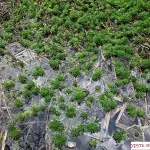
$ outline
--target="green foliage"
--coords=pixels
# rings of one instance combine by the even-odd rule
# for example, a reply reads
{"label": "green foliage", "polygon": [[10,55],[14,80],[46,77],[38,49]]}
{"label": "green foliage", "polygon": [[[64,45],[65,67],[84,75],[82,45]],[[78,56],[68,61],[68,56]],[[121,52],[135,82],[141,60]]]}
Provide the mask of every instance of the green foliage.
{"label": "green foliage", "polygon": [[40,111],[40,107],[38,105],[34,104],[32,106],[31,104],[30,110],[31,108],[31,112],[33,116],[37,116],[39,111]]}
{"label": "green foliage", "polygon": [[116,101],[113,99],[113,94],[111,92],[107,91],[105,93],[101,95],[99,101],[100,99],[100,103],[103,108],[106,112],[108,112],[115,108],[117,105]]}
{"label": "green foliage", "polygon": [[118,94],[119,91],[118,91],[116,86],[112,83],[109,83],[108,86],[110,90],[113,94]]}
{"label": "green foliage", "polygon": [[61,81],[65,81],[65,77],[62,75],[57,75],[56,78],[56,80]]}
{"label": "green foliage", "polygon": [[138,109],[137,112],[137,116],[143,118],[145,117],[145,111],[141,109]]}
{"label": "green foliage", "polygon": [[50,88],[46,87],[42,87],[40,92],[43,97],[47,98],[48,96],[53,97],[54,95],[54,91]]}
{"label": "green foliage", "polygon": [[81,73],[80,66],[76,66],[72,68],[68,71],[74,76],[75,77],[76,77],[80,75]]}
{"label": "green foliage", "polygon": [[82,119],[87,119],[88,115],[86,112],[82,112],[80,116]]}
{"label": "green foliage", "polygon": [[40,90],[38,87],[34,87],[33,89],[32,87],[32,94],[37,95],[39,94]]}
{"label": "green foliage", "polygon": [[60,116],[61,114],[62,113],[58,111],[56,107],[52,106],[49,111],[57,116]]}
{"label": "green foliage", "polygon": [[72,101],[77,101],[79,104],[84,101],[84,100],[86,96],[86,94],[81,88],[77,87],[74,91],[71,98]]}
{"label": "green foliage", "polygon": [[61,95],[58,99],[60,102],[65,102],[65,100],[64,96]]}
{"label": "green foliage", "polygon": [[68,94],[71,94],[72,93],[72,89],[71,88],[67,88],[65,92]]}
{"label": "green foliage", "polygon": [[71,133],[70,131],[71,136],[75,137],[80,136],[84,133],[85,129],[84,125],[83,124],[79,124],[79,125],[71,129]]}
{"label": "green foliage", "polygon": [[12,34],[7,32],[5,32],[1,34],[1,38],[6,41],[11,40],[12,36]]}
{"label": "green foliage", "polygon": [[52,140],[52,141],[56,147],[60,148],[59,149],[63,147],[63,145],[64,147],[67,139],[67,138],[64,133],[57,133],[53,135]]}
{"label": "green foliage", "polygon": [[140,67],[143,69],[150,69],[150,59],[143,59],[140,63]]}
{"label": "green foliage", "polygon": [[92,80],[97,81],[99,78],[100,80],[100,78],[102,75],[102,71],[98,69],[96,69],[93,74],[92,76]]}
{"label": "green foliage", "polygon": [[6,43],[4,41],[0,40],[0,48],[5,48]]}
{"label": "green foliage", "polygon": [[49,59],[49,64],[54,70],[58,70],[59,69],[59,65],[60,63],[58,59],[51,59],[50,61]]}
{"label": "green foliage", "polygon": [[99,124],[95,122],[91,122],[87,123],[85,127],[87,132],[89,132],[94,133],[99,131],[100,129]]}
{"label": "green foliage", "polygon": [[94,97],[93,96],[89,96],[87,100],[87,106],[90,107],[91,107],[94,101]]}
{"label": "green foliage", "polygon": [[92,139],[89,141],[89,145],[92,147],[96,148],[98,141],[94,139]]}
{"label": "green foliage", "polygon": [[25,89],[23,92],[23,97],[26,98],[31,98],[32,94],[33,93],[29,90]]}
{"label": "green foliage", "polygon": [[40,106],[40,110],[43,112],[46,110],[47,106],[43,104],[41,105]]}
{"label": "green foliage", "polygon": [[15,86],[15,82],[12,80],[8,80],[4,82],[3,85],[6,90],[10,90],[11,89]]}
{"label": "green foliage", "polygon": [[25,84],[24,89],[28,90],[32,90],[35,86],[35,83],[32,81],[28,81],[26,85]]}
{"label": "green foliage", "polygon": [[51,96],[47,95],[49,96],[45,96],[44,99],[46,103],[47,101],[47,103],[51,101]]}
{"label": "green foliage", "polygon": [[34,70],[32,75],[36,78],[40,76],[43,76],[45,74],[44,69],[40,66],[39,66],[34,69],[36,70]]}
{"label": "green foliage", "polygon": [[75,107],[68,107],[66,110],[66,116],[70,118],[76,117],[76,111]]}
{"label": "green foliage", "polygon": [[25,116],[24,113],[18,113],[17,116],[17,120],[22,122],[23,121],[25,120]]}
{"label": "green foliage", "polygon": [[59,104],[59,109],[62,110],[66,110],[67,106],[66,104],[62,103]]}
{"label": "green foliage", "polygon": [[23,75],[19,75],[18,78],[20,83],[24,84],[27,83],[27,79],[28,81],[27,77]]}
{"label": "green foliage", "polygon": [[126,135],[125,131],[116,131],[113,133],[113,137],[117,144],[118,143],[119,143],[125,139]]}
{"label": "green foliage", "polygon": [[88,54],[88,52],[84,51],[82,52],[77,52],[76,55],[78,59],[85,58]]}
{"label": "green foliage", "polygon": [[127,108],[127,111],[130,117],[134,118],[136,115],[137,114],[136,109],[133,104],[128,104],[126,110]]}
{"label": "green foliage", "polygon": [[125,85],[129,83],[130,73],[130,71],[126,69],[126,68],[120,60],[117,60],[113,62],[115,66],[115,68],[116,74],[118,78],[117,83],[119,85]]}
{"label": "green foliage", "polygon": [[60,90],[63,89],[64,86],[63,85],[62,81],[61,81],[56,78],[56,79],[51,81],[51,86],[53,90],[58,89]]}
{"label": "green foliage", "polygon": [[51,129],[53,131],[62,132],[64,130],[64,126],[63,123],[62,123],[58,120],[54,119],[53,121],[50,121],[48,126],[50,130]]}
{"label": "green foliage", "polygon": [[14,103],[14,106],[18,108],[23,107],[23,101],[20,99],[16,99]]}
{"label": "green foliage", "polygon": [[20,129],[16,128],[16,127],[12,122],[10,125],[9,123],[8,132],[9,134],[12,139],[16,141],[20,138],[21,134],[21,133]]}

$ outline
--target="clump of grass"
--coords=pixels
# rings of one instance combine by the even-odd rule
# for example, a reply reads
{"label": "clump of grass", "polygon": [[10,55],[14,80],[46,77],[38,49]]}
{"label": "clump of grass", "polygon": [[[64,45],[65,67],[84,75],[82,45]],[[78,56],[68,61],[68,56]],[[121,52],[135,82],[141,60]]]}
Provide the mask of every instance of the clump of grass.
{"label": "clump of grass", "polygon": [[87,119],[88,115],[86,112],[82,112],[80,116],[82,119]]}
{"label": "clump of grass", "polygon": [[113,137],[116,142],[119,143],[125,139],[126,135],[125,131],[121,130],[122,131],[116,131],[113,133]]}
{"label": "clump of grass", "polygon": [[91,122],[87,123],[85,127],[87,132],[89,132],[94,133],[99,131],[100,129],[99,124],[95,122]]}
{"label": "clump of grass", "polygon": [[57,133],[53,135],[52,140],[55,146],[59,148],[59,149],[63,147],[63,145],[64,147],[67,139],[67,138],[65,134],[63,133]]}
{"label": "clump of grass", "polygon": [[76,66],[70,69],[69,72],[75,77],[79,76],[81,73],[80,66],[78,66],[80,65]]}
{"label": "clump of grass", "polygon": [[12,80],[8,80],[4,82],[3,85],[6,90],[10,90],[11,89],[15,86],[15,82]]}
{"label": "clump of grass", "polygon": [[73,101],[77,101],[78,103],[79,104],[84,101],[84,100],[86,96],[86,94],[81,88],[77,87],[73,93],[71,99]]}
{"label": "clump of grass", "polygon": [[101,70],[97,69],[96,69],[93,74],[92,76],[92,80],[96,81],[100,79],[102,75],[103,74]]}
{"label": "clump of grass", "polygon": [[68,107],[66,110],[66,116],[70,118],[76,117],[76,111],[75,107]]}
{"label": "clump of grass", "polygon": [[57,59],[51,59],[50,61],[49,59],[49,64],[54,70],[58,70],[59,68],[60,61]]}
{"label": "clump of grass", "polygon": [[23,121],[25,120],[25,116],[24,113],[18,113],[17,116],[17,120],[22,122]]}
{"label": "clump of grass", "polygon": [[54,119],[54,120],[49,122],[49,126],[48,124],[49,129],[52,129],[50,130],[57,132],[55,131],[59,132],[62,132],[64,130],[64,126],[63,123],[62,123],[58,120]]}
{"label": "clump of grass", "polygon": [[89,145],[94,148],[96,148],[96,147],[98,143],[98,141],[94,139],[92,139],[89,141]]}
{"label": "clump of grass", "polygon": [[40,66],[39,66],[34,69],[36,70],[34,70],[32,75],[36,78],[40,76],[43,76],[45,74],[44,69]]}
{"label": "clump of grass", "polygon": [[19,99],[16,99],[14,102],[14,106],[18,108],[23,107],[23,100]]}
{"label": "clump of grass", "polygon": [[27,83],[27,79],[28,81],[27,77],[23,75],[19,75],[18,78],[20,83],[24,84]]}
{"label": "clump of grass", "polygon": [[12,122],[10,125],[9,123],[8,131],[10,132],[8,132],[11,138],[16,141],[21,137],[21,133],[20,129],[16,128],[16,127]]}
{"label": "clump of grass", "polygon": [[83,124],[79,124],[79,125],[71,129],[71,133],[70,131],[71,136],[75,137],[80,136],[84,133],[85,129],[84,125]]}

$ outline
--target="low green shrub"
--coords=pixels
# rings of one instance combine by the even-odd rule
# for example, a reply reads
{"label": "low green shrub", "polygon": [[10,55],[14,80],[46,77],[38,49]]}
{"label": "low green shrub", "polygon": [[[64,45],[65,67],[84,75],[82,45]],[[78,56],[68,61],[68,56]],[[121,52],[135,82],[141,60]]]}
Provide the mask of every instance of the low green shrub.
{"label": "low green shrub", "polygon": [[3,85],[6,90],[10,90],[11,89],[15,86],[15,82],[12,80],[8,80],[4,82]]}
{"label": "low green shrub", "polygon": [[52,140],[53,144],[60,149],[64,146],[65,146],[65,145],[67,138],[65,134],[63,133],[57,133],[53,135]]}
{"label": "low green shrub", "polygon": [[40,76],[44,76],[45,72],[44,73],[44,68],[43,68],[40,66],[39,66],[34,69],[36,70],[34,70],[32,75],[36,78],[38,78]]}
{"label": "low green shrub", "polygon": [[50,130],[57,132],[55,131],[59,132],[61,132],[65,129],[64,128],[63,122],[62,124],[59,120],[53,119],[55,120],[50,121],[48,125],[49,129],[52,129]]}
{"label": "low green shrub", "polygon": [[19,99],[16,99],[14,102],[14,106],[18,108],[23,107],[23,100]]}
{"label": "low green shrub", "polygon": [[119,143],[125,139],[126,135],[125,131],[116,131],[113,133],[113,137],[117,144],[118,143]]}
{"label": "low green shrub", "polygon": [[76,117],[76,111],[75,107],[69,107],[67,108],[66,109],[66,116],[70,118]]}
{"label": "low green shrub", "polygon": [[27,79],[28,81],[27,77],[23,75],[19,75],[18,78],[20,83],[24,84],[27,83]]}
{"label": "low green shrub", "polygon": [[99,80],[102,75],[103,74],[101,70],[97,69],[96,69],[93,74],[92,76],[92,80],[95,81]]}

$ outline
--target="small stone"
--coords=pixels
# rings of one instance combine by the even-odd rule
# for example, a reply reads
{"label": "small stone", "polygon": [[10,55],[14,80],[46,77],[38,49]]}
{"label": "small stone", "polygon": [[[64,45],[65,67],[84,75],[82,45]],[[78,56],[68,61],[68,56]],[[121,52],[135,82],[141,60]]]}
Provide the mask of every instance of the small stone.
{"label": "small stone", "polygon": [[75,148],[76,147],[76,143],[74,142],[72,142],[68,141],[67,144],[68,147],[71,148]]}

